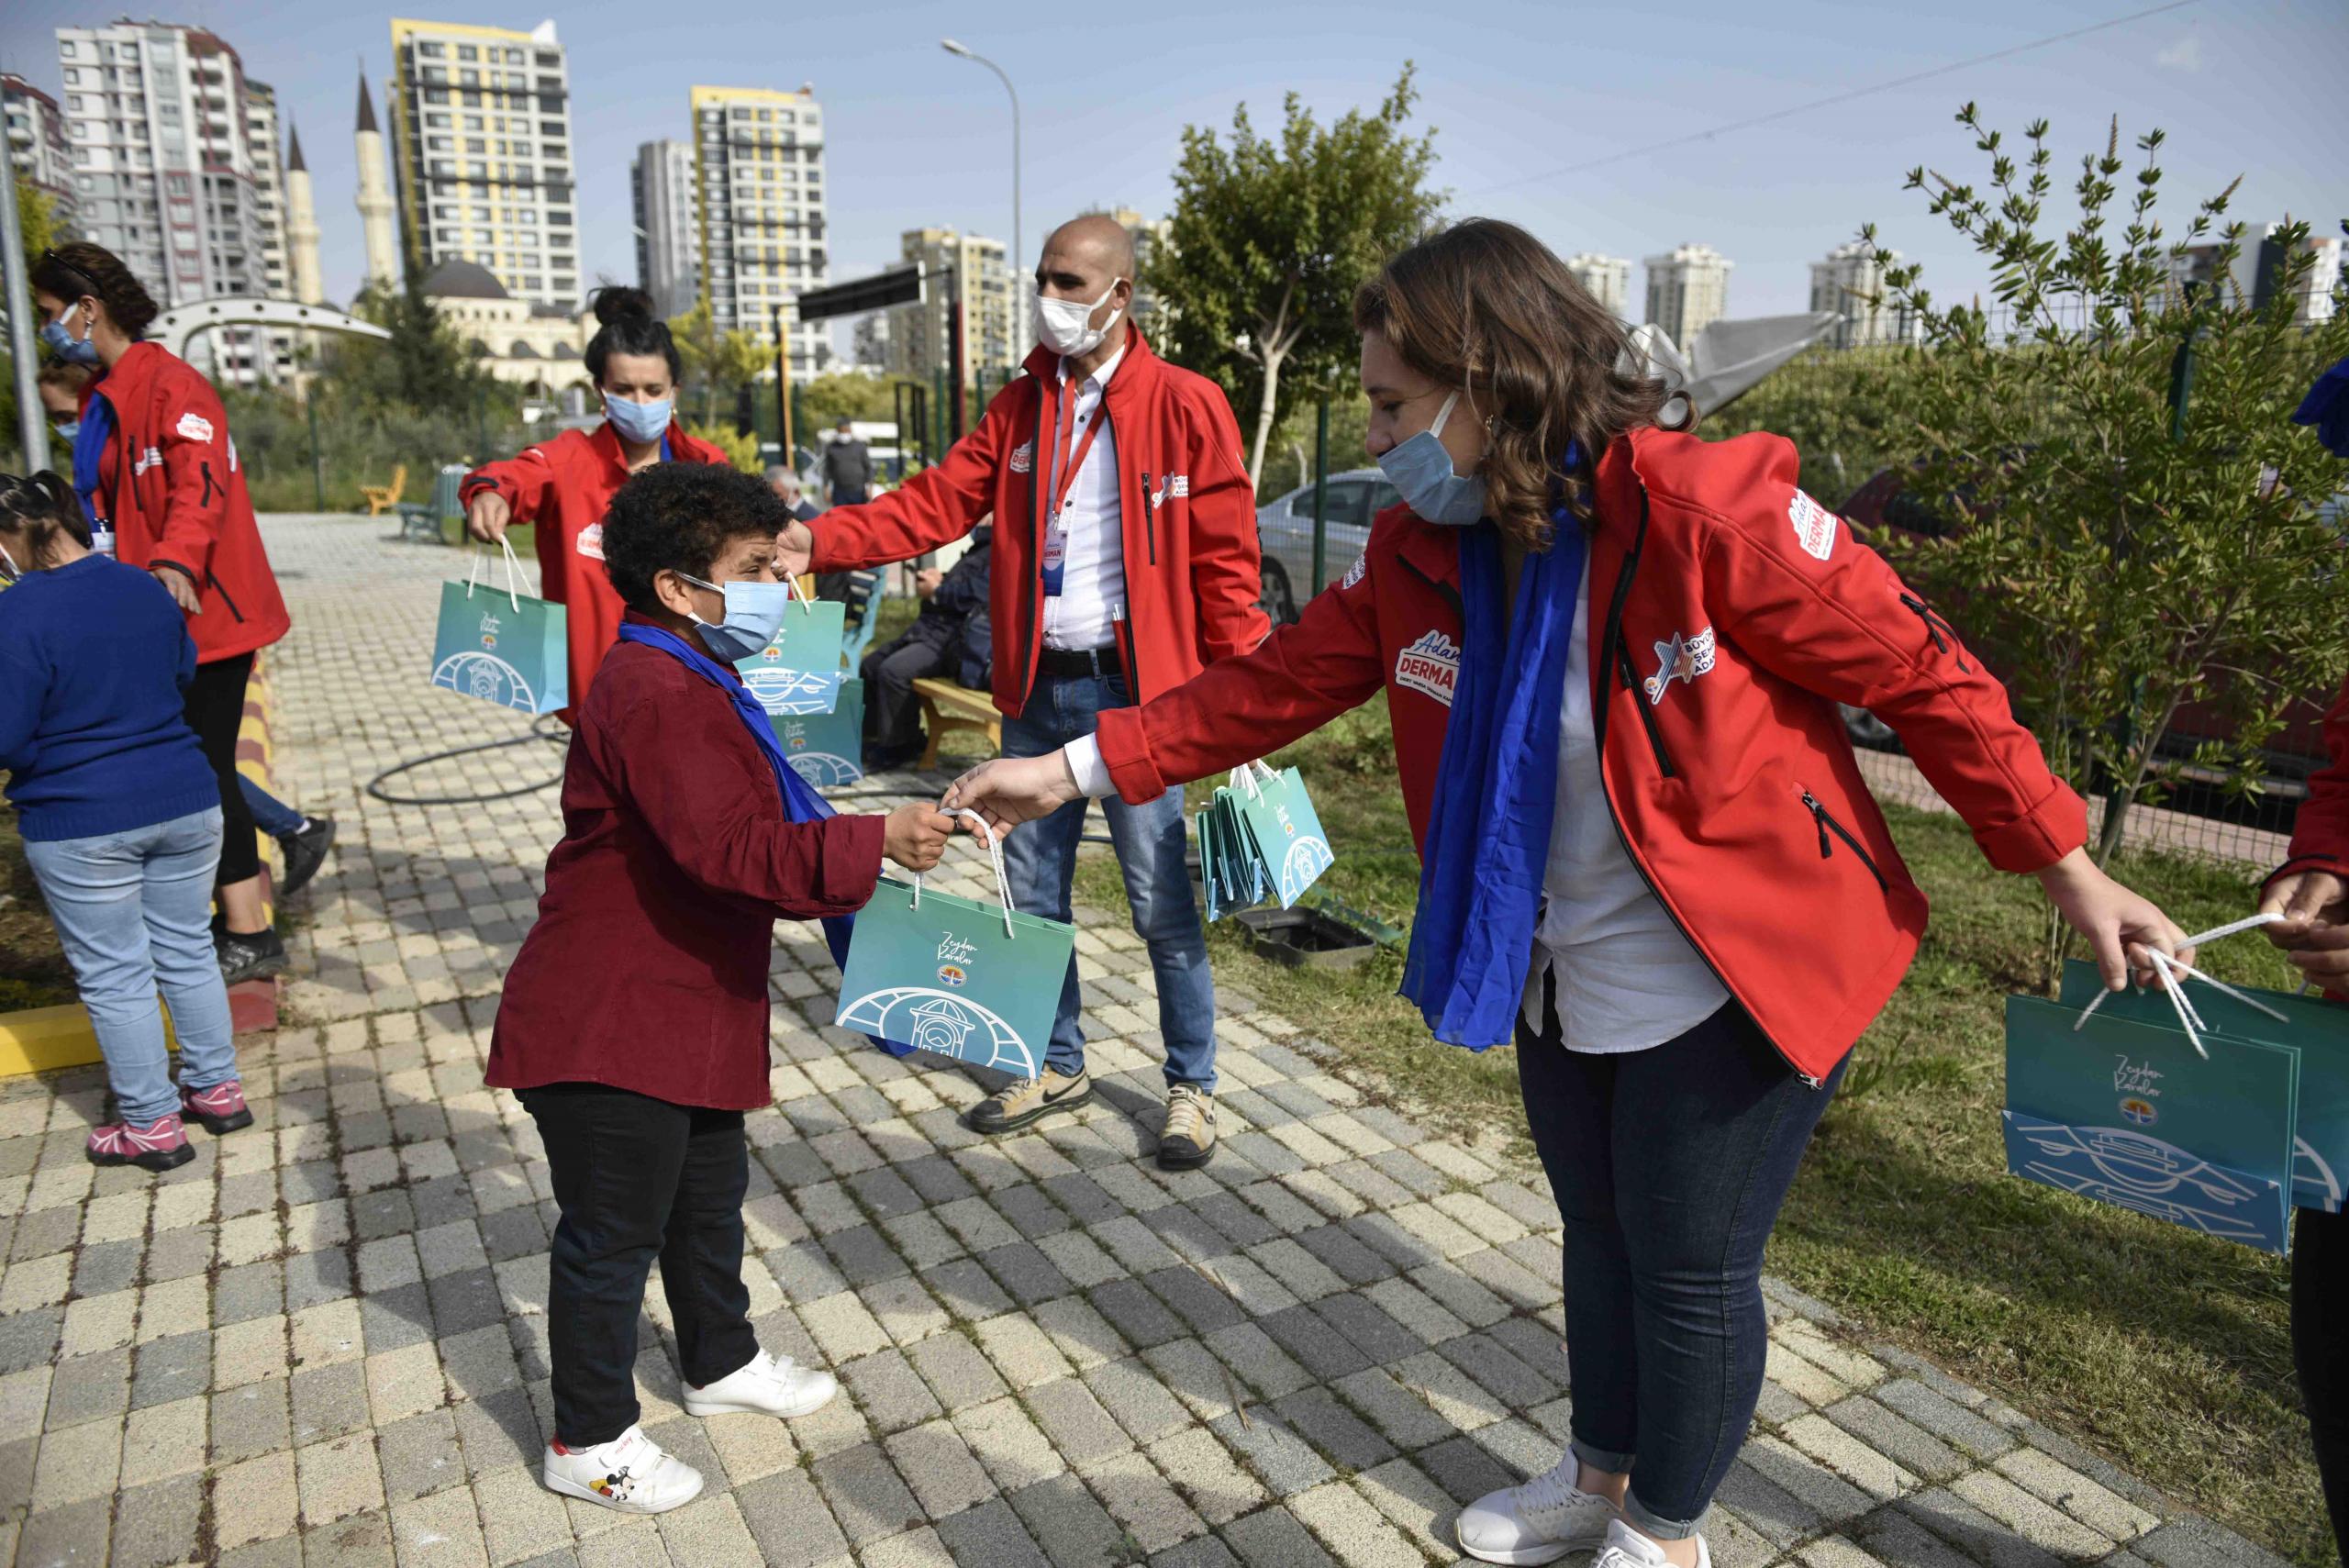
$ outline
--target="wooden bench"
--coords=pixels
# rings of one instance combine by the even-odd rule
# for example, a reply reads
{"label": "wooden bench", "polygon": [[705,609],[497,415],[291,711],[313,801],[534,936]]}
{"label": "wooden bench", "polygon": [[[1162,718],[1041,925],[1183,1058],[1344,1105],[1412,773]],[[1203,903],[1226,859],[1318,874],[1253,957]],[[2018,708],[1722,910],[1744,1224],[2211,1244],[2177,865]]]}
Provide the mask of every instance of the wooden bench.
{"label": "wooden bench", "polygon": [[384,486],[361,485],[361,493],[370,517],[379,516],[393,509],[403,497],[407,472],[406,464],[396,465],[389,484]]}
{"label": "wooden bench", "polygon": [[941,740],[946,734],[965,731],[984,733],[993,752],[1001,751],[1001,717],[989,694],[972,690],[944,679],[928,678],[915,680],[911,688],[922,702],[927,743],[918,766],[925,772],[936,767]]}

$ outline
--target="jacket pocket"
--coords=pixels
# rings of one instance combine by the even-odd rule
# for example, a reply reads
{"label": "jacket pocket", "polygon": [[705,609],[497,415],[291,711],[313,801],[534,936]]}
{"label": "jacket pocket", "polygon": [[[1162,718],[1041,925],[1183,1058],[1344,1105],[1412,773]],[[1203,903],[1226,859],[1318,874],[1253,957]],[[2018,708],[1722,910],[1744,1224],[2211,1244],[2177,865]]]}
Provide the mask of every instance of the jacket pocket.
{"label": "jacket pocket", "polygon": [[217,594],[234,619],[240,624],[246,620],[235,602],[215,573],[207,568],[205,578],[206,584]]}
{"label": "jacket pocket", "polygon": [[212,474],[208,461],[200,463],[200,469],[203,484],[203,490],[200,505],[208,507],[211,504],[216,489],[219,488]]}
{"label": "jacket pocket", "polygon": [[1615,662],[1621,686],[1634,694],[1634,702],[1661,774],[1666,778],[1675,777],[1675,772],[1651,703],[1647,699],[1637,675],[1628,643],[1619,625],[1617,630]]}
{"label": "jacket pocket", "polygon": [[1808,789],[1801,793],[1801,804],[1812,816],[1817,830],[1820,859],[1831,858],[1833,849],[1833,840],[1840,839],[1858,859],[1883,892],[1889,893],[1888,882],[1862,844]]}
{"label": "jacket pocket", "polygon": [[1954,652],[1960,671],[1971,673],[1972,668],[1966,662],[1954,628],[1918,596],[1905,591],[1899,595],[1901,604],[1920,618],[1938,651],[1945,656]]}

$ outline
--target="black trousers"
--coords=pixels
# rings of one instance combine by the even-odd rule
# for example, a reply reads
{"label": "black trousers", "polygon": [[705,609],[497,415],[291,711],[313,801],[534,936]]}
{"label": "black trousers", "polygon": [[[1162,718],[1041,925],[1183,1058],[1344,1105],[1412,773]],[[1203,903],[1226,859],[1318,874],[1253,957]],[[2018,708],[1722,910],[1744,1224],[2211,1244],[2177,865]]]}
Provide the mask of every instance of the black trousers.
{"label": "black trousers", "polygon": [[911,688],[915,680],[951,673],[954,655],[951,647],[940,646],[908,632],[865,654],[859,670],[865,685],[864,740],[870,748],[899,751],[922,742],[919,700]]}
{"label": "black trousers", "polygon": [[2341,1331],[2340,1307],[2343,1291],[2349,1291],[2349,1215],[2303,1208],[2297,1210],[2292,1260],[2291,1327],[2295,1362],[2330,1517],[2339,1545],[2349,1542],[2349,1338]]}
{"label": "black trousers", "polygon": [[749,1181],[743,1113],[676,1105],[597,1084],[566,1083],[521,1091],[545,1147],[561,1216],[551,1243],[549,1309],[552,1395],[557,1439],[570,1448],[590,1447],[615,1440],[640,1418],[634,1385],[639,1318],[651,1263],[658,1257],[686,1383],[703,1387],[747,1365],[758,1350],[740,1273],[745,1242],[742,1207]]}
{"label": "black trousers", "polygon": [[255,822],[238,778],[236,751],[253,657],[250,653],[199,665],[184,695],[184,717],[214,771],[221,796],[224,835],[216,886],[228,886],[258,876],[261,868]]}

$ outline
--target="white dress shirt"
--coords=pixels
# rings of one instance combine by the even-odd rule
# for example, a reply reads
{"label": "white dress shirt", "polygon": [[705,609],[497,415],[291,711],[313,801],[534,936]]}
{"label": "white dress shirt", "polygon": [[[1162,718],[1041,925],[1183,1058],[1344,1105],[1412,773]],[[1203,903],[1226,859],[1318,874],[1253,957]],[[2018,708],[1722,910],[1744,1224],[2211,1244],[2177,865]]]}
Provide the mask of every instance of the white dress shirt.
{"label": "white dress shirt", "polygon": [[[1047,515],[1046,559],[1056,546],[1063,551],[1062,592],[1045,599],[1043,635],[1045,646],[1060,650],[1090,651],[1110,647],[1127,607],[1122,557],[1121,506],[1114,432],[1106,415],[1068,490],[1066,506],[1056,519]],[[1123,346],[1076,388],[1069,441],[1078,444],[1126,350]],[[1051,476],[1053,456],[1039,451],[1034,470],[1039,476]],[[1068,367],[1064,357],[1058,369],[1063,395],[1066,395]]]}

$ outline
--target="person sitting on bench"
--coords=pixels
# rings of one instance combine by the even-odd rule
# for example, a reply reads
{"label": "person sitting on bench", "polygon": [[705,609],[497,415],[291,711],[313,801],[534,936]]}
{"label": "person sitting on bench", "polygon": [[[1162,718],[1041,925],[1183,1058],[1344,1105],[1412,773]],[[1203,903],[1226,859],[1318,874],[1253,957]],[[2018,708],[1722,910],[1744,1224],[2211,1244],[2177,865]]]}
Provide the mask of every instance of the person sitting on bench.
{"label": "person sitting on bench", "polygon": [[992,524],[981,523],[970,536],[968,549],[950,570],[925,569],[916,574],[916,591],[924,602],[913,626],[894,639],[865,653],[860,670],[866,687],[864,760],[868,773],[897,768],[922,753],[924,740],[914,681],[944,674],[974,690],[987,689],[992,649],[988,608]]}

